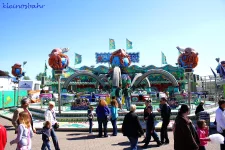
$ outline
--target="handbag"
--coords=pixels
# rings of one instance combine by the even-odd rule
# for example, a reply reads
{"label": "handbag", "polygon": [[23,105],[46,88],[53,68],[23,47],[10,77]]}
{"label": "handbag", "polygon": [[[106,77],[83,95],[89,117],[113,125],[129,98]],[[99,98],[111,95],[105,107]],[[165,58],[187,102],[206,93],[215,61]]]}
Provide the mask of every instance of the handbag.
{"label": "handbag", "polygon": [[56,131],[59,127],[59,124],[57,123],[56,122],[53,126],[53,127]]}

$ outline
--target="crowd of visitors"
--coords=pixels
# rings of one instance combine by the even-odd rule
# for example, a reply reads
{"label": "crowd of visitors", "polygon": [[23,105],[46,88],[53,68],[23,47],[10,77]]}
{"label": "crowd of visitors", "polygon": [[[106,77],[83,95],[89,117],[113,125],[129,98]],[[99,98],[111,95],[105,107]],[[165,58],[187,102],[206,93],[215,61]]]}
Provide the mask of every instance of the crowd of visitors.
{"label": "crowd of visitors", "polygon": [[[151,100],[145,101],[144,116],[143,120],[145,121],[146,125],[145,137],[138,115],[135,113],[136,109],[136,105],[127,106],[129,111],[125,116],[123,121],[122,128],[123,136],[127,137],[130,143],[130,148],[133,150],[137,150],[138,146],[138,138],[144,136],[143,144],[142,148],[147,148],[152,136],[158,147],[159,146],[169,144],[170,141],[168,137],[167,129],[170,122],[171,110],[166,98],[162,97],[160,101],[160,107],[157,111],[161,114],[162,122],[162,126],[160,132],[160,139],[155,130],[155,115],[153,111],[153,107],[151,105]],[[15,132],[17,135],[15,139],[10,141],[10,144],[17,144],[17,149],[20,150],[26,149],[27,150],[31,150],[32,146],[32,138],[34,133],[43,135],[42,136],[43,143],[40,150],[50,149],[50,141],[52,140],[56,150],[60,150],[58,140],[55,131],[59,126],[59,125],[56,119],[56,114],[54,108],[56,104],[52,101],[49,102],[49,106],[45,113],[45,121],[43,129],[36,131],[33,125],[33,118],[28,108],[30,99],[26,97],[21,100],[21,107],[15,110],[12,120],[12,123],[15,128]],[[209,128],[206,124],[206,120],[197,120],[197,128],[188,117],[190,113],[190,109],[188,105],[183,104],[179,110],[173,126],[174,140],[174,150],[205,150],[208,141],[210,141],[209,136]],[[118,105],[118,98],[113,96],[111,102],[111,107],[109,108],[105,100],[100,99],[96,109],[96,113],[98,124],[98,137],[102,137],[102,132],[104,133],[104,137],[109,137],[107,130],[107,125],[110,120],[113,128],[112,136],[117,136],[117,131]],[[219,100],[219,107],[216,111],[216,124],[218,133],[225,137],[225,100]],[[0,149],[4,149],[7,140],[6,129],[0,125],[0,138],[1,140]],[[94,116],[94,107],[90,106],[87,114],[90,127],[88,132],[92,135],[92,127]],[[204,111],[203,102],[201,102],[195,111],[196,115]],[[225,142],[221,146],[221,150],[225,150]],[[102,126],[104,127],[104,131],[102,130]]]}

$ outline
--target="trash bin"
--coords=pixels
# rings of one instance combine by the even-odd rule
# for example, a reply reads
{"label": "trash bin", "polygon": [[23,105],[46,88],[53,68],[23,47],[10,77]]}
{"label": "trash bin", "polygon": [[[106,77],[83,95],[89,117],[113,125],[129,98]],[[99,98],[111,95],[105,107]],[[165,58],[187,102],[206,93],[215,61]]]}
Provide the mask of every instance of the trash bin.
{"label": "trash bin", "polygon": [[200,113],[199,111],[199,120],[205,120],[206,122],[206,124],[209,128],[210,126],[210,114],[209,113],[205,111],[201,111]]}

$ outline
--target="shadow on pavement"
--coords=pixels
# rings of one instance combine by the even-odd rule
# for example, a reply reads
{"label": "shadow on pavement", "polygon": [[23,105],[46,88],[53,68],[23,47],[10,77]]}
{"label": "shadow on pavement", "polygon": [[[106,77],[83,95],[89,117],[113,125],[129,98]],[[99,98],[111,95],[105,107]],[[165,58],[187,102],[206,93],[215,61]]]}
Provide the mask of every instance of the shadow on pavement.
{"label": "shadow on pavement", "polygon": [[127,142],[121,142],[116,144],[112,144],[112,146],[116,146],[117,145],[122,146],[126,146],[130,145],[130,142],[126,141]]}
{"label": "shadow on pavement", "polygon": [[77,137],[71,138],[67,138],[67,140],[86,140],[98,138],[96,135],[85,135],[87,136]]}
{"label": "shadow on pavement", "polygon": [[67,136],[73,136],[82,135],[77,133],[73,133],[71,134],[67,134]]}
{"label": "shadow on pavement", "polygon": [[7,130],[14,130],[16,129],[12,126],[6,126],[8,125],[4,126],[6,129]]}

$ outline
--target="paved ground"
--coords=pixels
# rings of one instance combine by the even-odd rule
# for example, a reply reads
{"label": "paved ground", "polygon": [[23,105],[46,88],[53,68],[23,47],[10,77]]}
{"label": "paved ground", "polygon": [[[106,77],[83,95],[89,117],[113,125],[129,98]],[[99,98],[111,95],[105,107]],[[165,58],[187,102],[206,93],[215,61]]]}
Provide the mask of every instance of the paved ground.
{"label": "paved ground", "polygon": [[[127,150],[129,149],[129,145],[128,141],[126,137],[123,137],[121,133],[119,133],[117,137],[101,138],[97,138],[96,133],[93,134],[95,135],[87,135],[87,133],[83,132],[59,132],[55,133],[57,134],[61,148],[61,150],[95,150],[93,149],[100,150]],[[7,119],[0,118],[0,123],[5,126],[8,130],[7,135],[8,133],[8,141],[5,150],[14,150],[16,149],[16,145],[12,145],[12,146],[9,145],[9,141],[10,141],[16,137],[10,121],[6,120]],[[171,140],[170,144],[168,145],[163,146],[159,147],[155,147],[156,142],[151,142],[149,148],[157,150],[165,150],[163,149],[169,150],[173,150],[173,137],[172,132],[169,132],[169,136]],[[42,142],[41,137],[41,135],[35,135],[32,140],[32,150],[40,150]],[[217,145],[209,143],[207,147],[205,147],[209,150],[219,150],[219,145]],[[139,141],[143,140],[143,138],[140,138]],[[142,145],[140,142],[138,146]],[[52,149],[54,149],[53,147],[52,145]]]}

